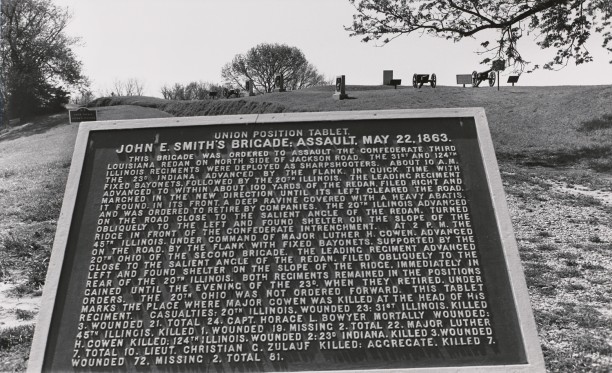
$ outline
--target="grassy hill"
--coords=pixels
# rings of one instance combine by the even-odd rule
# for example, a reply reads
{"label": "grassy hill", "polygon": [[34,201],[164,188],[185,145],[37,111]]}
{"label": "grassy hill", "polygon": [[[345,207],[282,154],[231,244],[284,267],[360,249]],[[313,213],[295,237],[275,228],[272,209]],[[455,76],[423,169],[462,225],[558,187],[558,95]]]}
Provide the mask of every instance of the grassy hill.
{"label": "grassy hill", "polygon": [[[332,99],[333,87],[323,87],[237,99],[178,102],[146,97],[117,97],[98,99],[90,104],[97,109],[100,120],[128,119],[179,116],[320,111],[454,107],[485,107],[500,165],[502,176],[547,365],[550,371],[608,371],[612,365],[612,312],[612,127],[612,86],[570,87],[504,87],[501,91],[491,88],[427,87],[417,90],[411,87],[348,86],[349,100],[337,101]],[[0,131],[0,303],[6,306],[0,309],[0,371],[25,370],[37,308],[22,305],[37,305],[62,200],[78,125],[69,125],[66,113],[38,118],[21,126]]]}
{"label": "grassy hill", "polygon": [[350,99],[338,101],[332,99],[333,87],[317,87],[304,90],[225,100],[185,101],[178,102],[146,97],[115,97],[95,100],[90,106],[134,105],[158,109],[176,116],[219,115],[258,113],[302,112],[319,111],[404,109],[454,107],[485,107],[498,157],[507,158],[538,164],[572,162],[579,160],[589,160],[596,164],[612,154],[612,139],[605,123],[598,123],[612,120],[612,86],[562,87],[505,87],[499,91],[494,88],[483,88],[439,87],[435,89],[426,86],[420,89],[409,87],[400,87],[396,90],[386,86],[347,86],[347,92]]}

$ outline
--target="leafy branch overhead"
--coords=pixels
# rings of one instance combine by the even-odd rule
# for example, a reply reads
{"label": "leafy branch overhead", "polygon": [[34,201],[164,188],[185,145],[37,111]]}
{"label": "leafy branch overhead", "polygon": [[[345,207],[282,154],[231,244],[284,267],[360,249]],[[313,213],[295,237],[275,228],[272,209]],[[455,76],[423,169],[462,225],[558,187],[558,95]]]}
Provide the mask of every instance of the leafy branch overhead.
{"label": "leafy branch overhead", "polygon": [[69,37],[64,33],[71,16],[66,9],[56,6],[50,0],[3,0],[0,7],[1,28],[0,55],[2,63],[0,67],[1,90],[5,119],[15,117],[28,117],[38,113],[64,109],[62,105],[68,102],[68,92],[70,88],[87,86],[87,81],[82,72],[82,65],[73,52],[72,47],[77,45],[78,39]]}
{"label": "leafy branch overhead", "polygon": [[527,34],[532,34],[541,49],[553,49],[556,53],[552,59],[544,64],[543,68],[550,69],[564,66],[572,59],[577,64],[589,62],[593,59],[586,46],[587,41],[594,33],[603,36],[603,48],[612,51],[612,0],[423,0],[349,0],[356,9],[352,26],[345,28],[354,36],[361,36],[364,42],[375,40],[386,43],[404,34],[429,34],[458,42],[464,38],[484,34],[486,30],[498,30],[495,40],[488,40],[481,43],[485,64],[494,59],[503,59],[522,72],[529,63],[519,52],[518,41]]}

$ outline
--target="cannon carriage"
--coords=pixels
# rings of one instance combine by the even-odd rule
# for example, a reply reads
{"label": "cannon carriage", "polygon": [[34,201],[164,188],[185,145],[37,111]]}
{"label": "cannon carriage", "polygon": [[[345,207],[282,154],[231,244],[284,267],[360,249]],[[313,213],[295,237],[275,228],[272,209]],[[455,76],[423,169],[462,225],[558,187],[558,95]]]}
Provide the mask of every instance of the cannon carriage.
{"label": "cannon carriage", "polygon": [[474,87],[478,87],[483,81],[488,80],[490,88],[494,86],[496,81],[496,76],[494,71],[490,71],[482,72],[473,71],[472,74],[472,86]]}
{"label": "cannon carriage", "polygon": [[431,74],[431,80],[429,74],[415,74],[414,73],[412,82],[414,88],[421,88],[424,84],[428,83],[430,84],[432,88],[436,88],[437,82],[436,74],[434,73],[435,74]]}
{"label": "cannon carriage", "polygon": [[241,93],[240,89],[236,88],[237,89],[225,88],[224,88],[222,94],[223,92],[223,97],[227,99],[234,97],[239,98],[241,97]]}

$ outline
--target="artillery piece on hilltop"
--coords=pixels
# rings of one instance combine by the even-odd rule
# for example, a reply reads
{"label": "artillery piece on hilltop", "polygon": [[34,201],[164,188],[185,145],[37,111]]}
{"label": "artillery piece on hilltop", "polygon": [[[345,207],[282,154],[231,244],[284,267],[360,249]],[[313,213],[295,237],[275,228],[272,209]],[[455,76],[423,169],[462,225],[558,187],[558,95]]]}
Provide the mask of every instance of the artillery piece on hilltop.
{"label": "artillery piece on hilltop", "polygon": [[412,83],[413,81],[413,87],[416,88],[420,88],[425,84],[429,82],[432,88],[436,88],[437,82],[437,78],[435,73],[431,75],[431,80],[429,74],[415,74],[414,73]]}
{"label": "artillery piece on hilltop", "polygon": [[496,76],[495,72],[491,70],[486,70],[488,71],[478,73],[480,72],[474,71],[472,73],[472,86],[474,87],[478,87],[483,81],[488,80],[490,88],[494,86],[496,81]]}

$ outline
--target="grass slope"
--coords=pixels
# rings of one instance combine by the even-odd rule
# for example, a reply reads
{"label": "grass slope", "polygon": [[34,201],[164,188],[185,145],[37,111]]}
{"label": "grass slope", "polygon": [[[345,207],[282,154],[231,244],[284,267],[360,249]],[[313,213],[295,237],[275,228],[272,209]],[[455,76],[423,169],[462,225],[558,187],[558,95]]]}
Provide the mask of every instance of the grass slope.
{"label": "grass slope", "polygon": [[[409,87],[400,87],[396,90],[386,86],[347,86],[348,99],[340,101],[332,99],[333,87],[325,87],[225,100],[186,101],[178,102],[146,97],[118,97],[98,99],[90,106],[133,105],[156,108],[176,116],[241,114],[250,113],[304,112],[317,111],[403,109],[452,107],[484,107],[486,112],[498,157],[514,159],[529,164],[555,165],[574,162],[582,159],[599,166],[612,168],[602,158],[609,158],[612,154],[612,86],[522,87],[505,87],[499,91],[494,88],[439,87],[435,89],[426,86],[420,89]],[[592,123],[602,123],[599,127]]]}
{"label": "grass slope", "polygon": [[[333,101],[331,87],[319,87],[307,90],[227,100],[176,102],[144,97],[114,97],[93,101],[101,120],[200,115],[279,112],[354,110],[480,106],[485,108],[496,148],[508,201],[548,371],[610,371],[612,364],[612,312],[612,208],[606,198],[612,202],[612,86],[539,88],[507,87],[502,90],[447,87],[414,89],[404,88],[348,86],[349,100]],[[29,124],[0,132],[0,281],[14,283],[13,297],[39,293],[62,199],[77,127],[67,123],[67,116],[63,114],[37,119]],[[24,370],[33,328],[25,326],[0,329],[0,371]],[[0,314],[0,323],[6,321],[6,315]],[[24,316],[24,310],[13,313]]]}
{"label": "grass slope", "polygon": [[278,103],[260,102],[251,100],[233,99],[204,100],[188,101],[175,101],[149,97],[135,96],[130,97],[106,97],[97,99],[90,103],[88,107],[104,107],[122,105],[130,105],[150,108],[154,108],[174,116],[195,116],[226,115],[256,113],[276,113],[288,111],[283,105]]}
{"label": "grass slope", "polygon": [[[0,131],[0,282],[11,286],[11,292],[0,292],[0,371],[22,371],[26,368],[33,331],[32,323],[37,315],[28,308],[39,298],[45,279],[46,271],[55,232],[57,219],[59,215],[78,128],[78,124],[69,124],[67,113],[48,116],[42,116],[20,126]],[[168,117],[172,115],[155,109],[132,106],[118,106],[110,108],[98,108],[98,119],[105,120]],[[7,304],[17,304],[16,308],[9,308]],[[17,301],[6,297],[21,299]]]}

